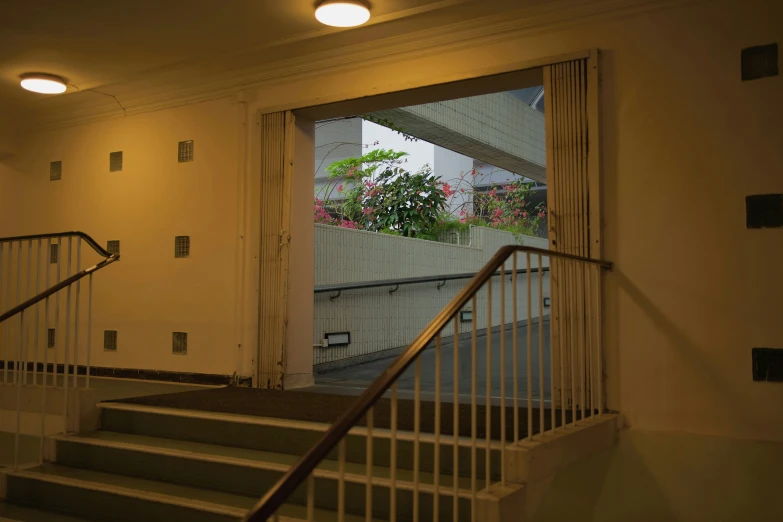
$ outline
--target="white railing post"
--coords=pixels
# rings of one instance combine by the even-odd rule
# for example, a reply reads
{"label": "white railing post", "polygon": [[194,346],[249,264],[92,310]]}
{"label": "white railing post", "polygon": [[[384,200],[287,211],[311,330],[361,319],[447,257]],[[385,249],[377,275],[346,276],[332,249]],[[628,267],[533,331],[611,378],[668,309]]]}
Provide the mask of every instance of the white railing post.
{"label": "white railing post", "polygon": [[[40,310],[39,303],[36,303],[35,312],[34,332],[35,332],[33,345],[34,347],[33,374],[33,386],[37,385],[37,377],[38,373],[37,369],[38,361],[39,344],[40,334]],[[42,244],[41,239],[38,239],[37,244],[36,269],[36,280],[35,295],[40,294],[40,282],[41,276],[40,272],[41,268],[41,248]]]}
{"label": "white railing post", "polygon": [[538,332],[539,376],[539,433],[543,433],[545,429],[544,392],[545,388],[544,379],[544,355],[543,314],[543,262],[542,255],[538,253]]}
{"label": "white railing post", "polygon": [[[74,323],[74,357],[73,380],[73,388],[78,388],[78,365],[79,343],[79,320],[81,304],[80,299],[80,293],[81,279],[76,282],[75,306]],[[75,273],[79,273],[81,269],[81,237],[77,237],[76,269]]]}
{"label": "white railing post", "polygon": [[91,359],[91,349],[92,327],[92,308],[93,286],[93,274],[90,272],[88,286],[88,313],[87,336],[86,372],[86,378],[85,387],[89,389],[90,383]]}
{"label": "white railing post", "polygon": [[526,345],[526,362],[527,396],[527,435],[528,439],[532,439],[533,435],[533,391],[532,378],[533,374],[532,369],[532,309],[531,268],[531,257],[529,252],[526,252],[526,286],[527,308],[527,319],[526,332],[527,336]]}
{"label": "white railing post", "polygon": [[[45,300],[44,342],[43,351],[42,389],[41,416],[41,429],[39,455],[39,463],[43,465],[44,457],[44,438],[46,434],[45,424],[46,414],[46,397],[48,362],[48,339],[49,337],[48,332],[50,321],[50,313],[49,296]],[[49,267],[50,259],[45,257],[46,271],[46,288],[49,288],[50,275],[50,271]],[[47,256],[50,256],[51,244],[51,238],[47,240]],[[53,373],[56,380],[56,367]],[[52,386],[56,386],[55,382]]]}
{"label": "white railing post", "polygon": [[[15,379],[16,387],[16,420],[14,444],[14,469],[18,469],[18,464],[19,442],[21,426],[21,396],[22,392],[21,385],[21,375],[19,375],[19,369],[17,364],[15,367],[16,381]],[[18,337],[17,346],[19,346],[23,341],[21,333]],[[24,309],[19,316],[22,323],[24,322]]]}
{"label": "white railing post", "polygon": [[[64,356],[63,387],[63,418],[64,424],[63,429],[63,433],[67,433],[68,425],[67,426],[68,410],[68,388],[70,353],[69,355],[70,333],[70,320],[71,292],[72,284],[68,284],[66,291],[66,306],[65,329]],[[71,276],[71,254],[72,238],[68,237],[68,251],[66,279]]]}

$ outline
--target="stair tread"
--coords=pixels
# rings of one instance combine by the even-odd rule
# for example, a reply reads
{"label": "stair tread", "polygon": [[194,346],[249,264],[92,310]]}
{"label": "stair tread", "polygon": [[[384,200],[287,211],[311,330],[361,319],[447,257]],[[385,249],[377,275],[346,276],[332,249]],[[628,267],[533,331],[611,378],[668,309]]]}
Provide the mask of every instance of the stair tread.
{"label": "stair tread", "polygon": [[[284,472],[299,461],[300,456],[296,455],[175,439],[170,439],[111,431],[98,430],[77,435],[54,437],[58,440],[89,444],[96,443],[136,451],[163,451],[186,458],[213,458],[226,461],[232,460],[239,465],[256,465]],[[362,463],[345,462],[346,481],[365,483],[366,465]],[[397,486],[404,488],[414,482],[414,475],[412,470],[397,467],[396,474]],[[338,464],[337,460],[323,460],[317,468],[317,474],[321,476],[338,473]],[[391,474],[390,468],[383,466],[373,466],[373,479],[389,479]],[[434,473],[421,471],[419,475],[419,484],[431,486],[434,482]],[[445,489],[453,487],[452,476],[445,473],[440,476],[440,487]],[[460,495],[466,495],[470,488],[470,478],[462,477],[459,481]]]}
{"label": "stair tread", "polygon": [[0,522],[12,521],[15,522],[89,522],[87,519],[53,513],[18,505],[6,503],[0,501]]}
{"label": "stair tread", "polygon": [[[113,474],[97,471],[54,464],[45,464],[40,466],[13,473],[29,478],[50,477],[68,482],[72,480],[79,481],[72,484],[76,487],[94,487],[101,490],[122,488],[126,491],[115,490],[116,494],[124,495],[131,494],[153,497],[158,502],[167,497],[170,502],[182,504],[184,500],[190,506],[204,505],[221,509],[242,517],[245,512],[254,506],[259,499],[254,497],[250,497],[171,483]],[[306,506],[286,504],[280,507],[278,514],[283,518],[306,519]],[[327,510],[315,509],[315,518],[319,520],[337,520],[337,513]],[[345,521],[360,522],[365,518],[346,514]],[[61,522],[82,522],[78,519],[64,518]]]}

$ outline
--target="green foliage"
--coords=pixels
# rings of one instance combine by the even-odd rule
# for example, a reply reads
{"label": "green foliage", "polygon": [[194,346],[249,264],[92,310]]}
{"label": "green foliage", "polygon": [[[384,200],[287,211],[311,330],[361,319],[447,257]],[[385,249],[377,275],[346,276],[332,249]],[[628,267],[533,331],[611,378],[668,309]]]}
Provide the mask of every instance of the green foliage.
{"label": "green foliage", "polygon": [[[477,171],[462,173],[454,188],[440,180],[427,165],[413,174],[403,167],[408,153],[387,149],[376,149],[358,157],[347,158],[334,162],[327,167],[330,182],[326,189],[327,198],[323,201],[315,198],[315,222],[437,241],[445,232],[463,231],[473,225],[490,227],[510,232],[518,236],[536,234],[546,214],[543,204],[534,208],[528,203],[533,184],[518,179],[480,192],[475,189]],[[453,215],[447,212],[449,198],[460,197],[461,207],[452,208]],[[337,203],[329,199],[335,188],[341,200]]]}

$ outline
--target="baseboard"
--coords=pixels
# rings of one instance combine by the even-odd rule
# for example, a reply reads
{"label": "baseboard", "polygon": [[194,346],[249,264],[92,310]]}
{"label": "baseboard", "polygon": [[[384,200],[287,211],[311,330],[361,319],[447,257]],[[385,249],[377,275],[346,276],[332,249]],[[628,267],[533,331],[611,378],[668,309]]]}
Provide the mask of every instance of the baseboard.
{"label": "baseboard", "polygon": [[[160,370],[125,368],[115,368],[91,366],[90,371],[90,376],[101,377],[108,377],[181,383],[190,384],[217,385],[227,385],[232,384],[240,386],[252,386],[252,377],[235,377],[231,375],[213,374],[190,372],[181,372]],[[27,371],[31,373],[34,369],[40,373],[44,372],[44,364],[27,363]],[[86,375],[87,367],[80,364],[77,368],[77,375]],[[57,373],[61,376],[64,372],[65,364],[57,364]],[[53,372],[55,365],[49,362],[46,372],[50,374]],[[15,366],[13,361],[8,361],[8,370],[13,370]],[[0,360],[0,370],[5,369],[5,362]],[[73,374],[74,366],[69,364],[69,374]]]}

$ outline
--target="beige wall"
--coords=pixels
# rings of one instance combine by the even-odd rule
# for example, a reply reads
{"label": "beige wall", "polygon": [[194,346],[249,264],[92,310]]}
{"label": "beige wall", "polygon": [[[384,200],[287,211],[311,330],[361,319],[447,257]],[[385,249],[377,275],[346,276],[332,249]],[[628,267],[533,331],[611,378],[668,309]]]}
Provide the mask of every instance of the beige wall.
{"label": "beige wall", "polygon": [[[783,385],[752,382],[750,350],[753,346],[783,346],[783,322],[781,317],[783,230],[747,230],[743,227],[745,194],[783,192],[783,150],[780,146],[783,76],[740,83],[739,56],[741,47],[783,41],[783,3],[764,0],[718,0],[710,2],[677,3],[681,7],[652,9],[554,24],[521,34],[497,32],[481,41],[466,42],[459,50],[420,49],[362,67],[359,63],[313,79],[302,72],[298,80],[271,83],[253,96],[251,106],[268,110],[299,107],[516,69],[526,61],[593,47],[603,49],[602,148],[604,167],[605,257],[616,263],[616,270],[606,278],[607,381],[610,406],[623,412],[634,429],[669,430],[783,441]],[[85,156],[92,169],[100,169],[129,124],[145,147],[164,149],[152,136],[167,128],[173,141],[195,137],[198,158],[200,133],[215,133],[217,143],[233,135],[229,110],[220,113],[214,128],[187,121],[185,115],[200,110],[192,107],[87,126],[40,136],[40,143],[23,153],[31,172],[41,172],[52,153],[78,135],[106,145],[95,159]],[[210,339],[227,324],[218,308],[231,301],[218,276],[201,272],[193,262],[185,276],[204,276],[206,289],[216,293],[207,308],[194,306],[187,318]],[[223,175],[234,177],[233,154],[208,168],[212,207],[220,216],[232,216]],[[122,190],[135,197],[165,186],[168,179],[141,168],[150,183]],[[230,242],[229,235],[194,241],[194,254]],[[177,220],[154,224],[162,229],[158,241],[168,251]],[[119,234],[105,218],[95,222],[72,222],[74,227],[97,226],[101,234]],[[106,189],[88,188],[99,209],[110,207]],[[176,313],[161,315],[161,339],[179,319]],[[203,204],[194,219],[208,228],[215,215],[207,213]],[[157,289],[127,285],[153,302]],[[202,282],[186,292],[198,303]],[[154,123],[168,113],[168,124],[137,126],[134,122]],[[206,341],[218,361],[223,350]],[[54,200],[47,185],[38,198]],[[188,365],[168,355],[166,365]],[[159,282],[158,288],[171,289],[171,278]],[[259,189],[250,180],[249,195]],[[142,215],[140,221],[148,226],[151,219]],[[214,108],[223,101],[200,106]]]}
{"label": "beige wall", "polygon": [[783,465],[783,444],[740,440],[718,437],[652,433],[623,430],[617,445],[581,460],[558,472],[542,497],[541,503],[532,518],[534,522],[564,521],[627,522],[759,522],[780,519],[780,470]]}
{"label": "beige wall", "polygon": [[632,427],[783,441],[783,392],[783,385],[751,381],[751,348],[755,346],[783,346],[783,303],[783,273],[779,268],[783,254],[783,229],[745,230],[744,199],[747,194],[783,192],[783,150],[780,146],[783,76],[741,83],[739,58],[742,47],[783,41],[783,3],[760,0],[720,0],[712,2],[690,2],[671,7],[552,25],[525,36],[502,35],[483,45],[475,43],[450,53],[424,52],[323,78],[267,87],[264,100],[272,107],[293,107],[402,89],[513,69],[527,61],[593,47],[602,49],[602,148],[604,176],[604,227],[605,257],[616,263],[616,270],[606,278],[607,393],[609,406],[624,413]]}
{"label": "beige wall", "polygon": [[[223,100],[26,136],[19,155],[0,161],[0,236],[72,230],[84,230],[103,245],[110,239],[121,240],[121,261],[95,274],[92,365],[123,368],[151,368],[170,371],[231,374],[236,370],[235,338],[236,258],[239,107],[232,99]],[[191,235],[191,256],[187,259],[174,259],[175,235]],[[172,355],[172,331],[188,331],[188,355]],[[177,142],[194,139],[194,162],[177,163]],[[104,329],[118,329],[118,352],[102,351]],[[123,172],[109,172],[109,152],[123,150]],[[49,181],[49,161],[63,161],[62,181]],[[84,362],[85,331],[81,332],[80,364]],[[89,255],[84,261],[94,263],[97,256]]]}

